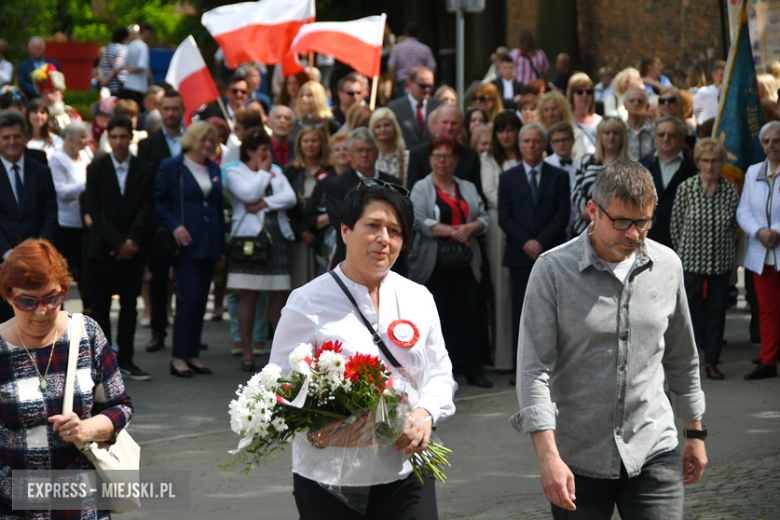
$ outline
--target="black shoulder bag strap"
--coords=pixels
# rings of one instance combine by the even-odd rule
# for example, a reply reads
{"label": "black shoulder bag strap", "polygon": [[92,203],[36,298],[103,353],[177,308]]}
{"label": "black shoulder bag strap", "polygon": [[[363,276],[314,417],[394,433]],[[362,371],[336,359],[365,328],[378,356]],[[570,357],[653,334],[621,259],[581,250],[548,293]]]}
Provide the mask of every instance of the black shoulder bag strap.
{"label": "black shoulder bag strap", "polygon": [[371,334],[375,343],[380,349],[390,363],[396,368],[400,368],[402,366],[392,354],[384,343],[380,334],[376,331],[362,313],[359,308],[354,298],[338,275],[333,271],[329,271],[329,273],[334,279],[353,305],[356,311]]}

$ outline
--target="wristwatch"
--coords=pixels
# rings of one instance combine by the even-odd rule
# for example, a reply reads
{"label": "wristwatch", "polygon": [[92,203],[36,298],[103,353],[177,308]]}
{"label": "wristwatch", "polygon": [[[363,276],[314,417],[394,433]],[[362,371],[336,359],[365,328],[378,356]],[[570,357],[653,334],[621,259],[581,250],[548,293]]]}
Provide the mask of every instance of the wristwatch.
{"label": "wristwatch", "polygon": [[707,428],[703,425],[701,430],[694,430],[684,429],[684,437],[690,439],[699,439],[704,440],[707,438],[708,432]]}

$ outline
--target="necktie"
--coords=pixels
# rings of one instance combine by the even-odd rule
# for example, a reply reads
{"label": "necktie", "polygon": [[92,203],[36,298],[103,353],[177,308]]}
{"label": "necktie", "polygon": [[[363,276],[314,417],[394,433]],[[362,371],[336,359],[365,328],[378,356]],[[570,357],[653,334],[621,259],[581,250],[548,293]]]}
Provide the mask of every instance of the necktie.
{"label": "necktie", "polygon": [[424,103],[420,102],[419,102],[417,106],[417,109],[416,116],[421,133],[424,133],[424,126],[425,124],[423,115],[423,111]]}
{"label": "necktie", "polygon": [[19,165],[15,164],[11,167],[14,173],[15,181],[15,186],[17,197],[17,202],[21,214],[24,197],[24,188],[20,173]]}
{"label": "necktie", "polygon": [[537,199],[538,185],[536,177],[537,172],[533,169],[529,172],[530,180],[529,184],[532,196],[534,203],[536,203]]}
{"label": "necktie", "polygon": [[573,163],[573,159],[560,159],[560,164],[563,166],[568,165],[572,165]]}

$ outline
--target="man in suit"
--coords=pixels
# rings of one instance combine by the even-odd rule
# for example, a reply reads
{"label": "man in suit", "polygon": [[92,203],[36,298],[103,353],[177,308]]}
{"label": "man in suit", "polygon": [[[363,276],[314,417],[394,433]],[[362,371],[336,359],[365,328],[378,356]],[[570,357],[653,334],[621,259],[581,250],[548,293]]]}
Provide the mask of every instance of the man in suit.
{"label": "man in suit", "polygon": [[698,168],[692,158],[687,156],[683,152],[683,148],[686,132],[685,124],[674,116],[666,116],[658,120],[656,127],[656,152],[643,158],[641,162],[652,174],[655,184],[658,197],[658,201],[655,211],[656,223],[648,233],[648,237],[668,247],[672,248],[670,228],[671,215],[677,188],[684,181],[697,174]]}
{"label": "man in suit", "polygon": [[[371,131],[364,127],[360,127],[350,132],[349,151],[352,168],[342,174],[326,180],[324,186],[323,205],[326,209],[331,224],[337,231],[337,247],[331,264],[331,268],[336,266],[346,258],[346,248],[341,238],[341,209],[343,201],[348,192],[363,179],[371,178],[395,184],[399,182],[397,178],[388,174],[377,171],[375,167],[379,152],[378,145]],[[396,264],[404,263],[400,257]],[[394,265],[394,271],[398,272]]]}
{"label": "man in suit", "polygon": [[45,57],[45,41],[41,38],[37,36],[31,38],[28,44],[28,50],[30,58],[21,62],[18,67],[17,72],[19,86],[26,95],[28,100],[40,96],[35,86],[35,82],[30,76],[32,72],[47,63],[51,63],[59,70],[61,70],[60,63],[56,60]]}
{"label": "man in suit", "polygon": [[524,85],[520,82],[514,79],[514,62],[512,58],[507,55],[499,58],[499,75],[492,83],[497,87],[498,91],[502,98],[503,104],[505,109],[516,110],[515,97],[523,94]]}
{"label": "man in suit", "polygon": [[[27,124],[23,116],[17,111],[9,110],[0,113],[0,256],[4,261],[16,245],[29,238],[42,238],[53,239],[58,229],[58,210],[56,193],[49,168],[24,155],[27,131]],[[5,302],[0,302],[0,322],[6,321],[14,315],[10,306]]]}
{"label": "man in suit", "polygon": [[519,139],[523,163],[499,175],[498,207],[500,228],[506,233],[506,246],[503,265],[509,268],[512,280],[513,300],[513,327],[514,343],[517,344],[519,324],[525,293],[532,267],[540,254],[557,246],[566,241],[566,231],[571,211],[569,173],[542,161],[547,144],[547,134],[539,123],[522,126]]}
{"label": "man in suit", "polygon": [[[179,143],[183,131],[182,124],[182,118],[184,111],[183,99],[179,93],[173,90],[168,90],[160,102],[159,110],[163,118],[163,126],[138,144],[138,157],[152,163],[155,174],[159,169],[159,165],[164,159],[181,154],[181,147]],[[153,352],[163,349],[168,326],[167,309],[170,260],[151,247],[148,258],[150,271],[152,275],[149,288],[150,295],[152,339],[146,346],[146,351]],[[153,214],[151,228],[153,232],[160,226]]]}
{"label": "man in suit", "polygon": [[364,99],[364,95],[363,82],[361,81],[358,73],[353,72],[346,75],[339,80],[337,84],[338,103],[334,103],[332,109],[333,115],[339,122],[343,126],[346,122],[346,115],[348,111],[353,105],[362,103]]}
{"label": "man in suit", "polygon": [[126,116],[120,115],[111,117],[107,130],[112,152],[93,161],[88,167],[86,197],[93,224],[89,229],[88,255],[92,280],[93,316],[111,342],[110,310],[113,293],[119,295],[120,308],[117,339],[119,369],[124,376],[136,380],[150,380],[150,375],[135,365],[133,361],[136,320],[136,301],[141,292],[143,273],[150,236],[156,172],[151,162],[130,155],[129,148],[133,130],[132,121]]}
{"label": "man in suit", "polygon": [[285,166],[291,161],[295,159],[295,147],[293,142],[289,139],[289,135],[294,125],[294,115],[291,109],[284,105],[275,105],[271,110],[269,116],[269,126],[272,131],[271,140],[271,150],[273,159],[273,163],[281,167]]}
{"label": "man in suit", "polygon": [[442,100],[430,97],[434,81],[434,73],[429,67],[419,66],[411,69],[407,83],[409,91],[408,95],[395,99],[386,106],[394,112],[398,120],[406,146],[410,150],[424,141],[430,140],[433,136],[429,132],[426,126],[426,122],[430,113],[439,106],[443,104]]}
{"label": "man in suit", "polygon": [[[458,178],[470,181],[477,187],[478,192],[482,195],[482,190],[480,170],[480,156],[471,146],[463,145],[458,148],[458,161],[454,174]],[[431,172],[430,153],[430,139],[410,150],[409,164],[407,176],[407,185],[411,191],[416,182],[424,178]],[[431,119],[436,121],[435,127],[438,135],[443,135],[456,139],[462,128],[462,113],[457,106],[447,104],[439,107],[432,115]]]}

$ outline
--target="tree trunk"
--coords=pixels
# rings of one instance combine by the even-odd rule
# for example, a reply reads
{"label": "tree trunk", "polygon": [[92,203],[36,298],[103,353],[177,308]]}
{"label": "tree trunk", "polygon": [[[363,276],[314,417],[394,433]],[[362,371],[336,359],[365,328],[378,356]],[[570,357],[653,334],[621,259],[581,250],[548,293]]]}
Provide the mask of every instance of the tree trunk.
{"label": "tree trunk", "polygon": [[578,26],[576,0],[546,0],[536,2],[536,16],[535,37],[538,47],[544,51],[553,67],[551,74],[556,74],[554,64],[556,57],[559,53],[568,53],[571,58],[571,70],[578,70],[582,65],[579,47]]}

